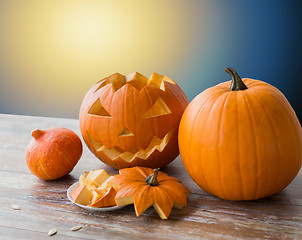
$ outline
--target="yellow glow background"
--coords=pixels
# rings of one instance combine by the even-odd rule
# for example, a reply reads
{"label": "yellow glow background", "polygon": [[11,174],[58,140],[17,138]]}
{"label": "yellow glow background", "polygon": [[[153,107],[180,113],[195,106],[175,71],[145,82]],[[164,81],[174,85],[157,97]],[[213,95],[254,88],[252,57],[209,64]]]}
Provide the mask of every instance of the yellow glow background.
{"label": "yellow glow background", "polygon": [[[149,77],[153,71],[169,76],[181,85],[186,80],[175,79],[190,54],[195,50],[191,46],[197,44],[194,28],[190,23],[195,14],[206,15],[206,12],[194,12],[194,6],[187,7],[186,1],[169,0],[135,1],[116,0],[104,1],[65,1],[61,0],[45,1],[26,0],[26,1],[3,0],[0,4],[0,22],[1,38],[0,43],[1,59],[1,101],[5,101],[3,112],[46,116],[69,117],[77,118],[81,102],[85,94],[93,84],[102,78],[117,72],[124,74],[136,71]],[[200,28],[205,23],[199,22]]]}

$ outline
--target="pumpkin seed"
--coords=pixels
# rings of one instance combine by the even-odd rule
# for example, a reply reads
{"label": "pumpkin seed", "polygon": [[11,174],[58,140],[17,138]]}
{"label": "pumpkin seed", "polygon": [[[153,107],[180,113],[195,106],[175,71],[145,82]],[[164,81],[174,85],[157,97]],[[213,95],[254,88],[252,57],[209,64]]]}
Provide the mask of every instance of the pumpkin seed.
{"label": "pumpkin seed", "polygon": [[78,225],[73,227],[69,230],[73,231],[77,231],[81,229],[83,227],[80,225]]}
{"label": "pumpkin seed", "polygon": [[21,210],[21,207],[19,205],[13,204],[10,206],[15,210]]}
{"label": "pumpkin seed", "polygon": [[51,229],[48,233],[49,236],[55,235],[57,232],[57,230],[55,229]]}

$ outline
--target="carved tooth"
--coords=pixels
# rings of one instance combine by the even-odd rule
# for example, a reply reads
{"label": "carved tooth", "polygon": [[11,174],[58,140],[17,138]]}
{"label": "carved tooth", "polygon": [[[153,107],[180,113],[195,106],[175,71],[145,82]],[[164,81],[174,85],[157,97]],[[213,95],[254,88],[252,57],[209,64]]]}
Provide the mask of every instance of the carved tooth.
{"label": "carved tooth", "polygon": [[117,73],[116,73],[112,75],[107,78],[110,83],[112,83],[112,86],[113,92],[117,91],[117,90],[123,86],[124,86],[125,82],[125,76],[121,74]]}
{"label": "carved tooth", "polygon": [[163,81],[164,77],[162,75],[155,73],[153,73],[148,82],[148,84],[154,86],[158,88],[161,88],[161,85]]}
{"label": "carved tooth", "polygon": [[105,86],[109,83],[108,80],[109,79],[104,79],[98,82],[100,83],[100,84],[94,92],[98,91],[100,89]]}
{"label": "carved tooth", "polygon": [[104,151],[104,149],[106,149],[105,145],[103,145],[96,150],[97,151]]}
{"label": "carved tooth", "polygon": [[103,151],[103,153],[107,155],[110,159],[115,159],[121,155],[121,153],[114,148],[114,147],[110,149],[108,149],[105,147]]}
{"label": "carved tooth", "polygon": [[100,141],[98,141],[94,140],[88,132],[87,130],[87,134],[88,136],[90,141],[95,149],[100,149],[103,145],[104,144]]}
{"label": "carved tooth", "polygon": [[172,84],[176,84],[174,81],[166,76],[165,76],[162,82],[161,81],[160,89],[164,91],[165,91],[165,82],[168,82]]}
{"label": "carved tooth", "polygon": [[142,159],[146,159],[156,150],[156,146],[152,147],[151,149],[149,148],[145,150],[143,150],[143,149],[136,153],[134,157],[137,157]]}
{"label": "carved tooth", "polygon": [[126,82],[130,84],[134,87],[139,91],[143,88],[148,84],[148,78],[147,78],[143,75],[139,73],[135,72],[133,73],[131,73],[125,76]]}
{"label": "carved tooth", "polygon": [[169,130],[168,134],[166,134],[161,143],[162,144],[160,144],[155,147],[159,150],[158,151],[162,152],[164,148],[165,148],[168,143],[174,132],[174,129],[170,131]]}
{"label": "carved tooth", "polygon": [[176,84],[173,80],[166,76],[165,76],[163,80],[164,81],[174,84]]}
{"label": "carved tooth", "polygon": [[154,136],[148,146],[144,151],[150,151],[148,150],[153,148],[153,147],[158,145],[161,144],[162,140],[160,139],[156,136]]}
{"label": "carved tooth", "polygon": [[133,160],[134,154],[129,152],[125,152],[123,153],[119,156],[121,158],[127,162],[131,162],[132,158]]}

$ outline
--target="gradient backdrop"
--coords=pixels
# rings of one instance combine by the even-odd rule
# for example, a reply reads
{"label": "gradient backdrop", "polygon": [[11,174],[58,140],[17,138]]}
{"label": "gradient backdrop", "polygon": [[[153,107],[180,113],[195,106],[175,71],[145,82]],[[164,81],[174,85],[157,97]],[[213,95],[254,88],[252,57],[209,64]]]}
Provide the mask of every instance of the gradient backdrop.
{"label": "gradient backdrop", "polygon": [[95,82],[115,72],[125,74],[137,71],[149,77],[153,71],[168,76],[180,85],[190,100],[206,88],[231,78],[222,70],[231,65],[241,76],[263,80],[279,88],[289,100],[301,122],[302,118],[302,61],[302,1],[284,0],[182,0],[97,0],[68,1],[62,0],[43,1],[25,0],[0,0],[0,113],[6,113],[73,118],[77,118],[81,102],[85,94]]}

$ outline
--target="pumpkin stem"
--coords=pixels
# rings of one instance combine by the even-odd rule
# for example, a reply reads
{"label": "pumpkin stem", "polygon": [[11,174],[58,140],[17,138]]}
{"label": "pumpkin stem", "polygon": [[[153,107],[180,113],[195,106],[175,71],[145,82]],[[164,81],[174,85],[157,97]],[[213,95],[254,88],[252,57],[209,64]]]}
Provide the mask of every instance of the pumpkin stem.
{"label": "pumpkin stem", "polygon": [[147,177],[145,181],[148,185],[153,186],[158,186],[157,178],[158,172],[160,169],[158,168],[156,168],[151,175]]}
{"label": "pumpkin stem", "polygon": [[36,129],[34,130],[33,130],[31,134],[32,134],[32,135],[35,139],[36,140],[44,134],[44,132],[42,130]]}
{"label": "pumpkin stem", "polygon": [[230,90],[232,91],[236,91],[243,90],[247,89],[247,87],[242,80],[238,74],[233,68],[230,67],[223,70],[227,71],[226,72],[230,74],[232,78],[232,82],[230,86]]}

